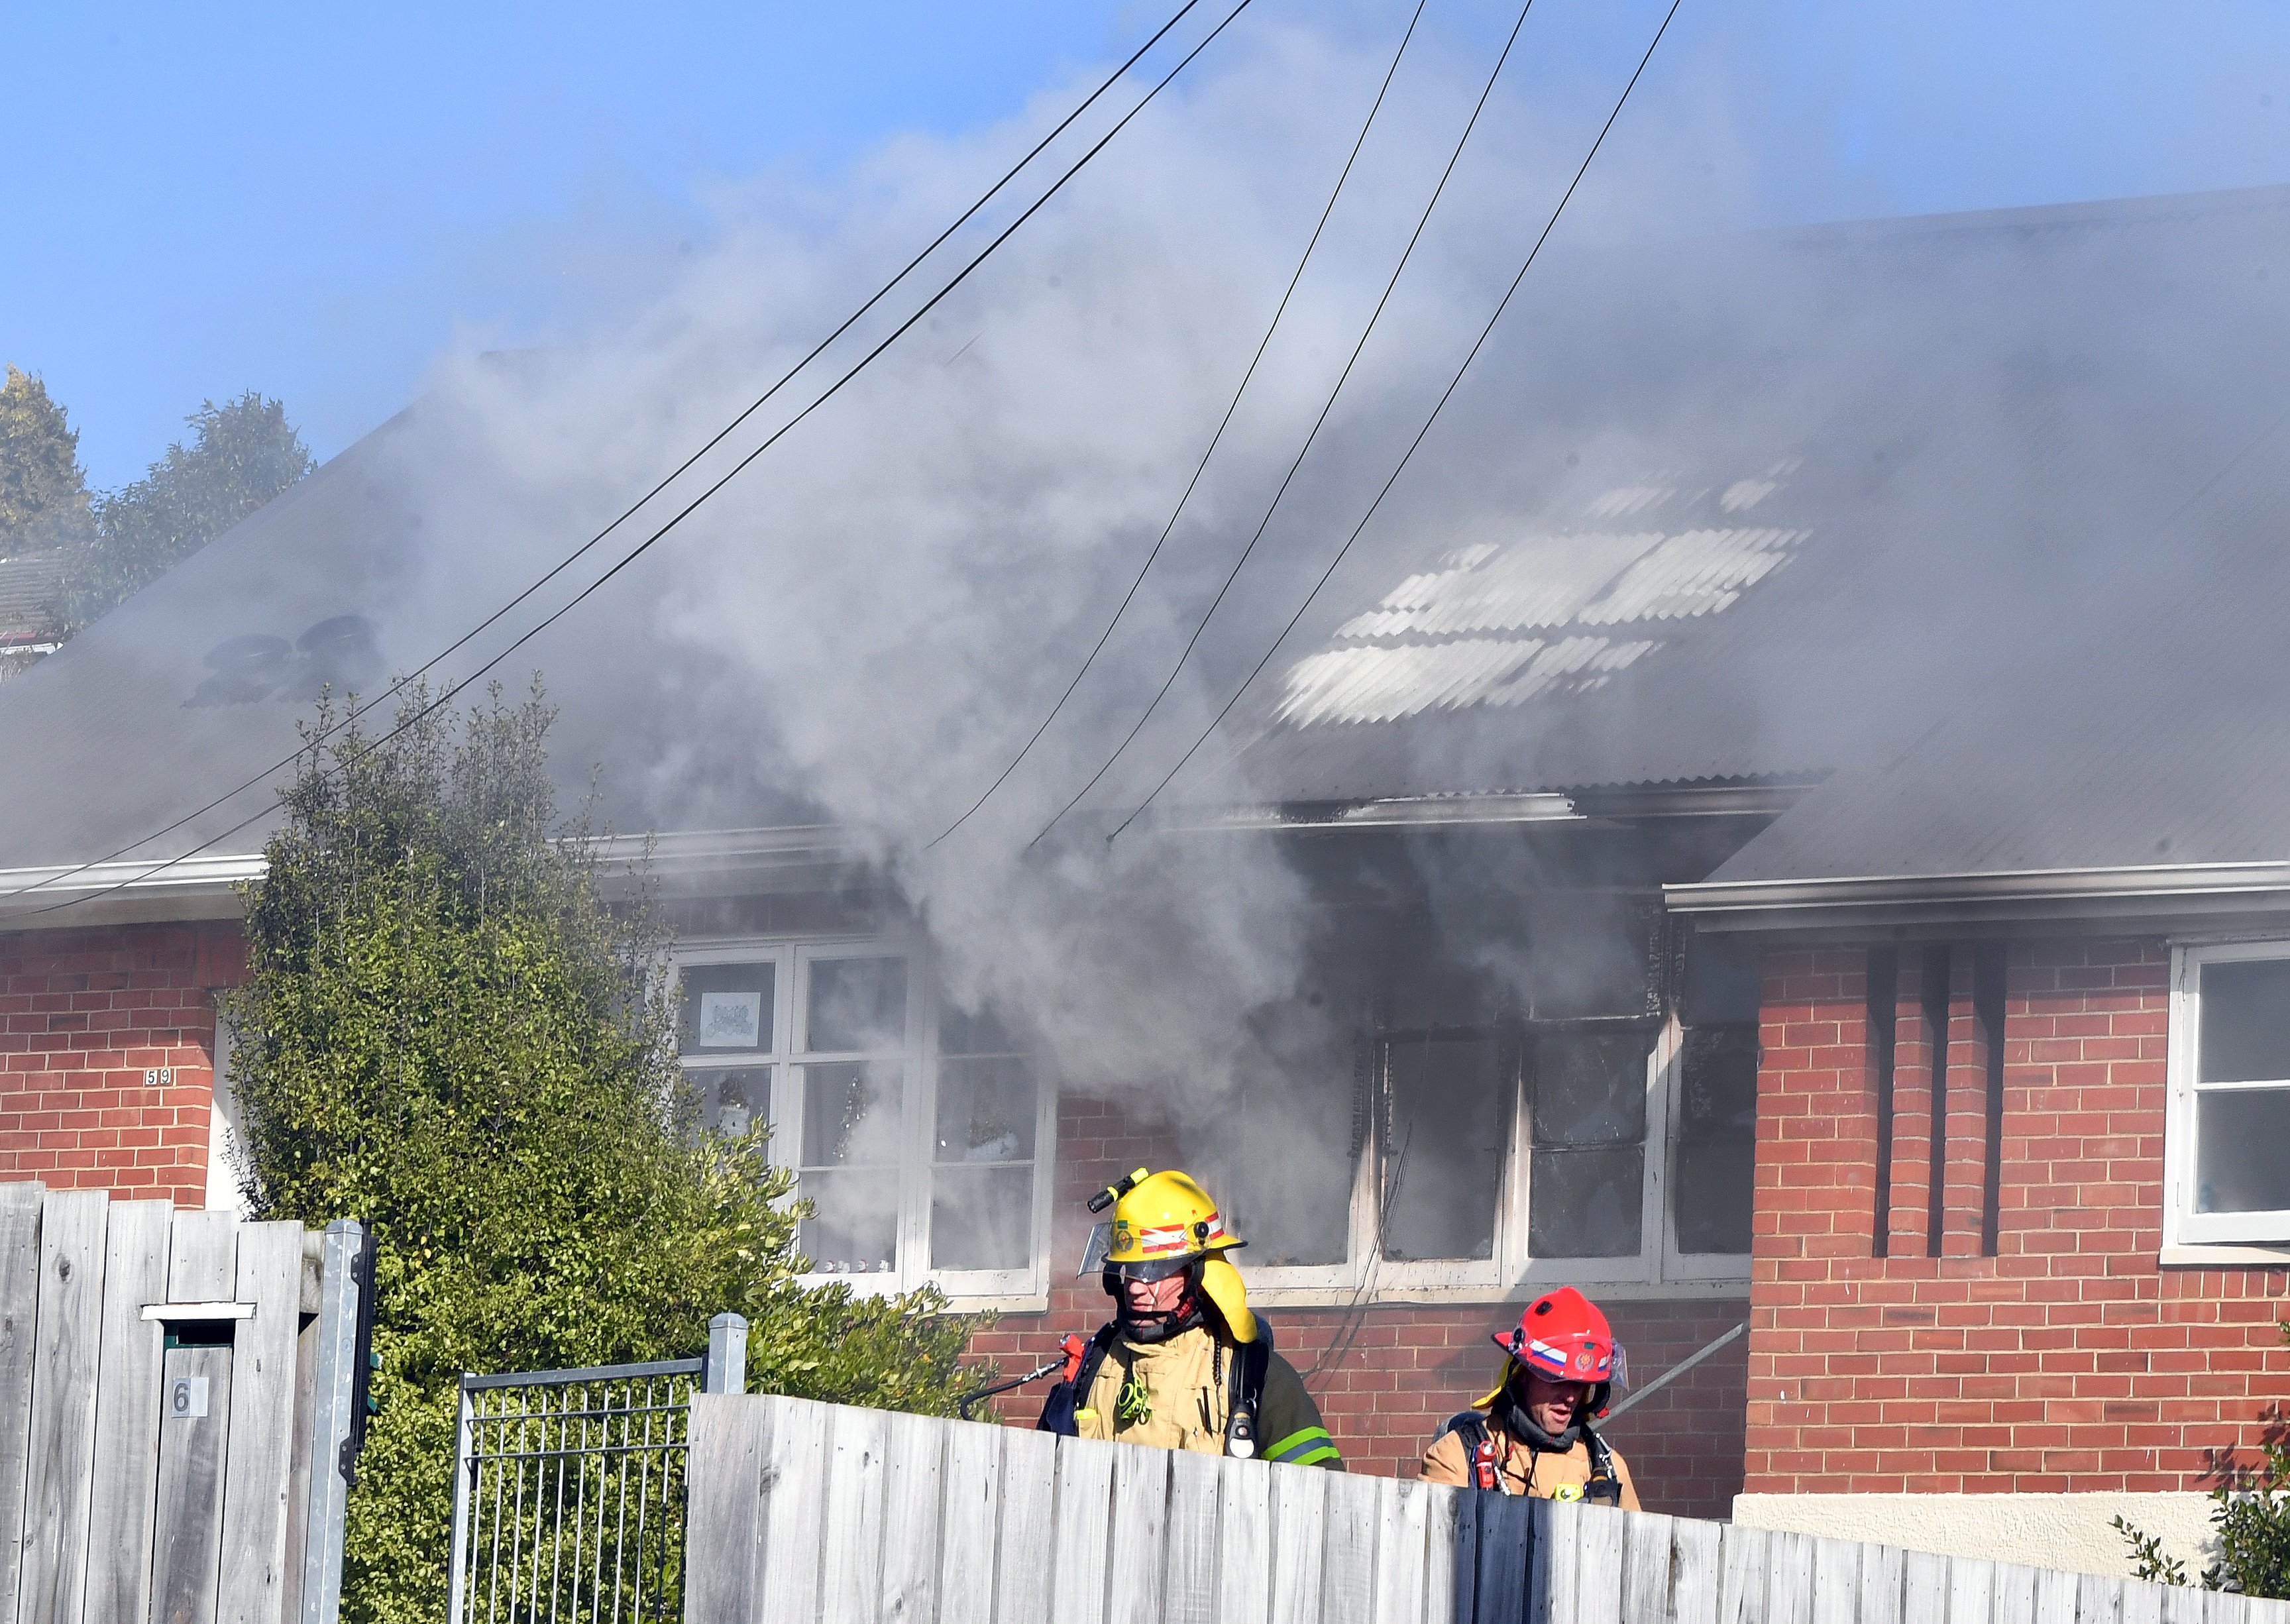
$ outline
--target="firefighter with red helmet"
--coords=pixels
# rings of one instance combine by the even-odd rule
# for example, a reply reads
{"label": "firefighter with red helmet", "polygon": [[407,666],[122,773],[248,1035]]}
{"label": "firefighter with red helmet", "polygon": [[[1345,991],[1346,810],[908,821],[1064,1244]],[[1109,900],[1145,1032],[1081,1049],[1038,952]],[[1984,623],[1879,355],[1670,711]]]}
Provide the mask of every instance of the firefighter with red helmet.
{"label": "firefighter with red helmet", "polygon": [[1422,1481],[1563,1500],[1584,1500],[1637,1510],[1639,1502],[1624,1461],[1589,1425],[1605,1413],[1613,1388],[1621,1378],[1621,1356],[1605,1316],[1578,1291],[1564,1286],[1529,1303],[1516,1330],[1492,1338],[1507,1354],[1501,1381],[1493,1391],[1448,1421],[1422,1456]]}
{"label": "firefighter with red helmet", "polygon": [[1037,1428],[1064,1435],[1342,1470],[1340,1454],[1295,1370],[1273,1349],[1270,1329],[1249,1309],[1241,1276],[1223,1254],[1245,1244],[1227,1229],[1209,1194],[1183,1172],[1138,1171],[1107,1190],[1092,1209],[1112,1208],[1101,1278],[1116,1310],[1048,1396]]}

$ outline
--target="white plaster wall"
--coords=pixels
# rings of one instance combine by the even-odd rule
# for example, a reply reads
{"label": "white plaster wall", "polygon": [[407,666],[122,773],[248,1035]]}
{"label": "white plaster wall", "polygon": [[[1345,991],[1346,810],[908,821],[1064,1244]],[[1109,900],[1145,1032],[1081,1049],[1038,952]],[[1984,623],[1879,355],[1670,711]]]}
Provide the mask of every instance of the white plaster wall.
{"label": "white plaster wall", "polygon": [[2110,1521],[2118,1516],[2162,1540],[2166,1553],[2186,1559],[2190,1579],[2216,1554],[2210,1541],[2212,1500],[2200,1492],[1996,1493],[1992,1494],[1741,1494],[1734,1501],[1734,1522],[1746,1526],[1885,1544],[1942,1555],[1999,1560],[2040,1567],[2128,1577],[2129,1548]]}
{"label": "white plaster wall", "polygon": [[206,1210],[232,1212],[244,1220],[252,1214],[240,1188],[236,1171],[240,1120],[230,1078],[231,1041],[228,1024],[217,1020],[212,1073],[212,1089],[205,1200]]}

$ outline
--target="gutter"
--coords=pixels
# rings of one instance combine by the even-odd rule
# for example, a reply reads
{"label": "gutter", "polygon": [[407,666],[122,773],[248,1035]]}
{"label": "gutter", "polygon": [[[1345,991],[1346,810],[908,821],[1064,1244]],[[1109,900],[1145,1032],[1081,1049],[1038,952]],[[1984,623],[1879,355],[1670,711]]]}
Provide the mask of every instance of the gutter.
{"label": "gutter", "polygon": [[[235,919],[242,915],[236,887],[266,873],[266,857],[260,852],[105,862],[84,868],[68,863],[0,870],[0,930],[67,929],[115,924]],[[669,895],[735,895],[813,888],[869,862],[874,850],[861,832],[832,826],[795,826],[777,828],[677,832],[655,836],[607,836],[590,843],[605,871],[603,889],[607,896],[628,893],[649,848],[648,876]]]}
{"label": "gutter", "polygon": [[1813,786],[1804,784],[1640,787],[1548,792],[1505,792],[1380,797],[1342,801],[1301,801],[1174,812],[1150,821],[1159,832],[1299,832],[1563,823],[1606,825],[1648,819],[1732,817],[1769,819],[1788,809]]}
{"label": "gutter", "polygon": [[2222,928],[2290,916],[2290,862],[2154,865],[1950,874],[1695,883],[1664,887],[1665,907],[1706,931],[1805,933],[2049,922],[2075,924],[2136,923],[2146,928]]}

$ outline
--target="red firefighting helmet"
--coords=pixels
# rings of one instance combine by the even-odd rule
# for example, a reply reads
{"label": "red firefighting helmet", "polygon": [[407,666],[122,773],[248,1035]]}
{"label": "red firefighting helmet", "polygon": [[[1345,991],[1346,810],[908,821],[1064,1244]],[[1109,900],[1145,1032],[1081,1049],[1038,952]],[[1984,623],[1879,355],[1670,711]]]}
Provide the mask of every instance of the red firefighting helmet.
{"label": "red firefighting helmet", "polygon": [[1588,1407],[1595,1413],[1604,1413],[1611,1388],[1625,1380],[1623,1358],[1607,1320],[1597,1307],[1573,1287],[1559,1287],[1527,1305],[1517,1329],[1492,1337],[1521,1368],[1550,1381],[1581,1381],[1592,1388]]}

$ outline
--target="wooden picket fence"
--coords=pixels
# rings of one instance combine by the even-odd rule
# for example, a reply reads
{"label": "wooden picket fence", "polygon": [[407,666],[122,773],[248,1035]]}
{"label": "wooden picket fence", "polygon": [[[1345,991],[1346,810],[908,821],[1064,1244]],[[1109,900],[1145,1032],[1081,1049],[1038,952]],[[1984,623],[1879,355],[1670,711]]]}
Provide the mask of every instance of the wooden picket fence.
{"label": "wooden picket fence", "polygon": [[770,1396],[699,1395],[691,1408],[685,1624],[2290,1624],[2290,1604],[1574,1504],[1525,1500],[1410,1482],[1113,1444]]}
{"label": "wooden picket fence", "polygon": [[[230,1212],[176,1212],[167,1201],[113,1201],[102,1191],[47,1192],[38,1182],[0,1183],[0,1533],[12,1559],[0,1564],[0,1624],[179,1624],[331,1623],[340,1570],[339,1477],[313,1487],[313,1465],[332,1466],[342,1405],[324,1400],[348,1380],[340,1338],[342,1251],[348,1225],[308,1237],[300,1223],[243,1224]],[[316,1546],[308,1540],[314,1502],[321,1507]]]}

